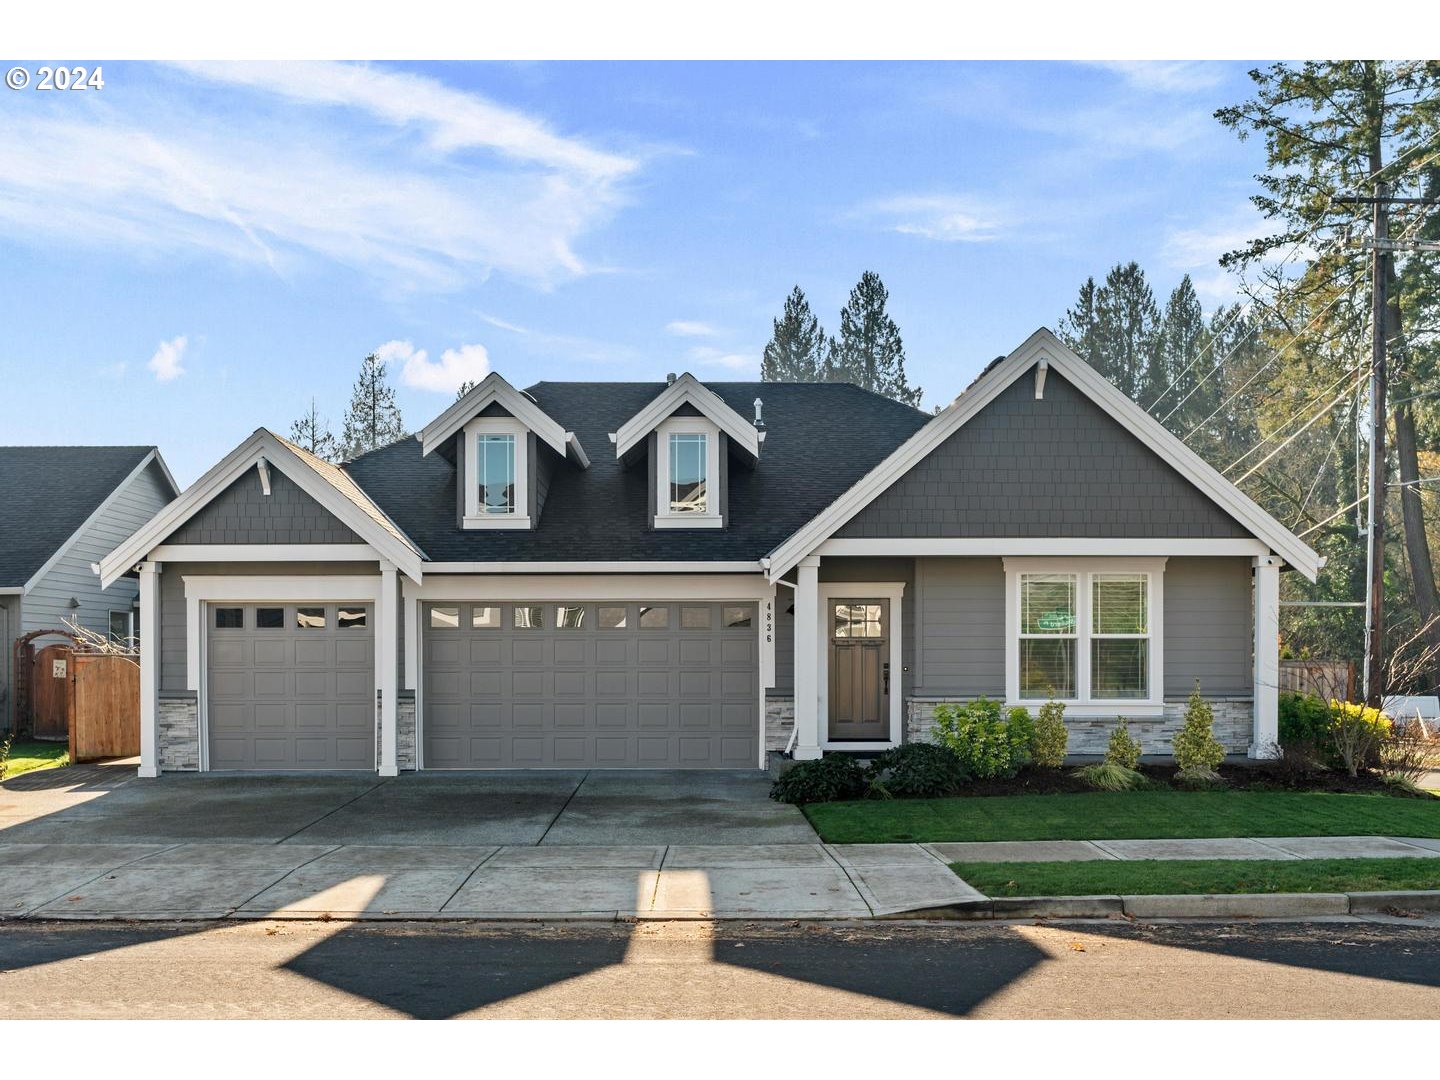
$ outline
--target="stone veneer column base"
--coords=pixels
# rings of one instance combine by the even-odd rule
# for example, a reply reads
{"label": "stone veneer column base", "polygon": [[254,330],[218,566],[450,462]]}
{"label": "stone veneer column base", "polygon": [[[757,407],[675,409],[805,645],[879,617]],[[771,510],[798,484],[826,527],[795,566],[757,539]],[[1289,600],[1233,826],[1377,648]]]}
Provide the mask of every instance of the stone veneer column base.
{"label": "stone veneer column base", "polygon": [[[1245,754],[1251,744],[1254,702],[1248,697],[1207,698],[1214,713],[1214,734],[1229,754]],[[1146,754],[1171,754],[1173,747],[1173,737],[1183,724],[1186,700],[1165,702],[1163,716],[1156,718],[1127,718],[1129,729]],[[1079,755],[1103,755],[1120,713],[1110,717],[1066,717],[1065,723],[1070,735],[1068,753]],[[932,730],[934,709],[943,702],[939,700],[909,699],[906,704],[906,740],[913,741],[928,739]]]}
{"label": "stone veneer column base", "polygon": [[765,750],[773,752],[783,752],[788,745],[794,726],[794,699],[790,697],[773,697],[766,699],[765,732]]}
{"label": "stone veneer column base", "polygon": [[161,697],[158,703],[158,737],[157,744],[159,769],[163,772],[198,771],[200,752],[198,721],[198,702],[194,695],[180,697]]}

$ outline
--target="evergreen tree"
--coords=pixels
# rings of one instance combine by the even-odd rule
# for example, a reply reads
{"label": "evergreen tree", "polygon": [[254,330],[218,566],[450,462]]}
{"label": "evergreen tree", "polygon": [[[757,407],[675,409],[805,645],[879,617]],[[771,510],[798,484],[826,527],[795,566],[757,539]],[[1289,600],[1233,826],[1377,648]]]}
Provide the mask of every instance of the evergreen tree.
{"label": "evergreen tree", "polygon": [[804,293],[797,284],[785,300],[782,316],[774,320],[772,338],[765,348],[762,360],[761,377],[763,381],[790,382],[824,382],[829,339],[813,313]]}
{"label": "evergreen tree", "polygon": [[1099,349],[1099,371],[1129,397],[1139,401],[1153,386],[1157,395],[1163,384],[1156,386],[1150,368],[1158,328],[1159,314],[1152,292],[1138,263],[1133,261],[1113,268],[1096,294],[1096,324]]}
{"label": "evergreen tree", "polygon": [[1203,419],[1209,410],[1204,407],[1213,402],[1213,395],[1200,393],[1208,384],[1201,383],[1206,360],[1210,359],[1209,334],[1201,305],[1188,273],[1168,298],[1158,330],[1155,349],[1148,368],[1148,382],[1141,401],[1157,418],[1169,415],[1167,426],[1183,435],[1192,425],[1190,421]]}
{"label": "evergreen tree", "polygon": [[1097,288],[1093,277],[1088,277],[1081,287],[1076,305],[1067,311],[1059,322],[1058,337],[1092,367],[1098,367],[1099,348],[1098,343],[1098,317],[1096,307],[1096,296]]}
{"label": "evergreen tree", "polygon": [[342,452],[346,460],[352,460],[362,454],[397,441],[406,435],[393,388],[386,381],[386,363],[372,353],[365,358],[353,389],[349,408],[345,415],[341,438]]}
{"label": "evergreen tree", "polygon": [[467,393],[478,385],[477,381],[473,380],[465,380],[458,387],[456,393],[456,399],[457,401],[464,397]]}
{"label": "evergreen tree", "polygon": [[826,374],[829,381],[849,382],[912,406],[918,406],[923,392],[921,388],[908,386],[904,368],[904,350],[898,326],[885,310],[889,295],[878,274],[867,270],[851,292],[847,303],[841,312],[839,336],[831,341]]}
{"label": "evergreen tree", "polygon": [[299,419],[292,423],[290,431],[290,441],[326,461],[335,461],[337,454],[337,442],[329,426],[328,420],[320,416],[314,398],[312,398],[308,411]]}

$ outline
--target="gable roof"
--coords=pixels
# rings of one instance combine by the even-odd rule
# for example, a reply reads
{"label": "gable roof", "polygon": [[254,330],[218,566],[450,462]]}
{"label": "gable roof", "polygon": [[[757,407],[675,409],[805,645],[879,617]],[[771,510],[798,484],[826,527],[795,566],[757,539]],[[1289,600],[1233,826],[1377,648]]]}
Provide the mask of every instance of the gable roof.
{"label": "gable roof", "polygon": [[13,446],[0,449],[0,588],[24,591],[81,536],[92,519],[137,475],[155,461],[174,494],[178,489],[154,446]]}
{"label": "gable roof", "polygon": [[371,545],[381,557],[395,563],[399,570],[418,582],[425,554],[344,471],[261,427],[116,549],[100,561],[102,588],[110,585],[243,474],[263,461],[278,469]]}
{"label": "gable roof", "polygon": [[640,443],[679,407],[689,404],[710,420],[735,443],[753,458],[758,459],[763,434],[733,407],[687,372],[678,377],[610,436],[616,447],[616,457],[623,457]]}
{"label": "gable roof", "polygon": [[523,424],[539,438],[562,456],[569,455],[582,469],[588,467],[589,459],[577,437],[546,414],[533,399],[515,388],[496,372],[491,372],[487,377],[456,401],[418,434],[423,457],[442,446],[468,423],[492,404],[499,405]]}
{"label": "gable roof", "polygon": [[[492,562],[747,562],[757,567],[760,558],[815,515],[931,419],[930,415],[848,384],[710,383],[707,388],[731,410],[749,410],[756,396],[763,399],[767,435],[764,461],[751,469],[738,457],[728,470],[729,513],[725,529],[651,529],[648,470],[642,465],[628,467],[621,458],[598,454],[588,470],[554,468],[537,523],[532,530],[463,530],[457,526],[455,466],[439,454],[423,455],[416,439],[405,440],[346,463],[344,469],[435,562],[451,563]],[[663,382],[541,382],[526,389],[540,407],[589,445],[599,445],[667,389]]]}
{"label": "gable roof", "polygon": [[1144,444],[1240,524],[1313,582],[1322,563],[1318,555],[1298,538],[1055,337],[1047,328],[1039,329],[1009,355],[992,363],[951,405],[768,555],[767,572],[773,580],[785,573],[944,442],[1018,378],[1037,367],[1052,368],[1123,425]]}

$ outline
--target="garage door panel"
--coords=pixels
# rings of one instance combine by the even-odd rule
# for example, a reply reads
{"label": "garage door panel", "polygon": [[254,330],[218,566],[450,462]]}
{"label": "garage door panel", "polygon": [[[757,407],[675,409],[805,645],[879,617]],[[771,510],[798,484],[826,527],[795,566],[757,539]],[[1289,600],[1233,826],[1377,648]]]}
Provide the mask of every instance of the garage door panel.
{"label": "garage door panel", "polygon": [[[372,769],[375,763],[374,641],[369,608],[362,604],[303,605],[323,610],[305,629],[294,624],[295,605],[269,604],[265,608],[281,607],[287,614],[284,625],[261,628],[255,605],[244,605],[241,626],[216,628],[207,609],[206,718],[210,769],[295,770]],[[363,623],[339,627],[336,617],[341,606],[348,612],[364,612]]]}
{"label": "garage door panel", "polygon": [[[506,604],[499,619],[476,628],[469,613],[480,605],[441,604],[449,619],[448,629],[433,628],[430,616],[421,619],[424,636],[423,755],[426,768],[756,768],[759,751],[759,688],[754,604],[631,602]],[[541,627],[515,626],[515,611],[538,608]],[[638,625],[641,610],[649,611],[644,628]]]}

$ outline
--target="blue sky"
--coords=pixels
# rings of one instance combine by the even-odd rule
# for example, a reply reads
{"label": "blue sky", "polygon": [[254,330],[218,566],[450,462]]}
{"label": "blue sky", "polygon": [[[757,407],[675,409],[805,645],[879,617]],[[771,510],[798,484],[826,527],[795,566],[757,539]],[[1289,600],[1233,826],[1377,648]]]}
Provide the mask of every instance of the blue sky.
{"label": "blue sky", "polygon": [[1232,294],[1215,258],[1262,228],[1247,201],[1264,149],[1220,129],[1211,112],[1248,94],[1247,63],[1075,64],[977,62],[952,64],[650,64],[104,65],[104,90],[62,93],[0,91],[0,232],[7,282],[0,292],[2,441],[20,443],[158,443],[182,485],[190,482],[259,425],[285,432],[313,396],[337,429],[360,358],[383,347],[407,424],[415,430],[447,406],[457,380],[495,369],[520,386],[539,379],[656,379],[686,369],[703,379],[753,379],[774,317],[791,285],[801,284],[828,330],[862,270],[881,273],[927,406],[948,402],[987,361],[1061,315],[1085,277],[1138,258],[1161,295],[1189,271],[1208,307]]}

